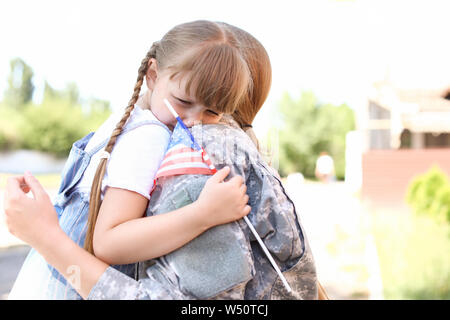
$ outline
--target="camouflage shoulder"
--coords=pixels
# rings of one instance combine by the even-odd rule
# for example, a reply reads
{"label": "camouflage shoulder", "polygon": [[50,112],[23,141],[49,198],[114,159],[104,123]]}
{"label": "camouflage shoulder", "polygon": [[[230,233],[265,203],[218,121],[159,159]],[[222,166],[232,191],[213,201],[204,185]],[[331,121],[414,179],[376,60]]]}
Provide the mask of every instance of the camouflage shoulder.
{"label": "camouflage shoulder", "polygon": [[87,299],[90,300],[148,300],[150,298],[141,282],[137,281],[130,277],[111,267],[108,267],[91,290]]}

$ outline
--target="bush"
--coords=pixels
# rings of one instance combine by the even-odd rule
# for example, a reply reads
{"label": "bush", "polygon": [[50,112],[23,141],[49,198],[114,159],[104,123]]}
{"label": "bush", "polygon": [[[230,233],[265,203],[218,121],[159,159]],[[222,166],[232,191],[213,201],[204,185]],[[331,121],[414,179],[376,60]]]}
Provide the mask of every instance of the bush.
{"label": "bush", "polygon": [[434,299],[450,299],[450,241],[450,225],[437,222],[429,216],[412,214],[403,212],[399,213],[396,209],[379,208],[371,212],[372,230],[375,238],[383,283],[384,299],[404,299]]}
{"label": "bush", "polygon": [[109,112],[97,113],[91,117],[91,114],[84,116],[81,106],[72,104],[65,100],[51,99],[39,106],[31,105],[27,106],[23,113],[24,121],[21,128],[22,136],[22,148],[38,150],[51,153],[57,156],[67,156],[73,143],[88,133],[97,129],[96,127],[108,116]]}
{"label": "bush", "polygon": [[[0,103],[0,150],[7,150],[21,148],[37,150],[51,153],[57,156],[67,156],[73,143],[91,131],[96,130],[101,123],[111,114],[110,102],[92,97],[86,100],[81,100],[77,85],[73,82],[68,83],[65,89],[59,90],[53,88],[46,81],[41,104],[36,106],[32,101],[34,86],[32,82],[33,74],[32,68],[19,58],[14,58],[11,62],[11,72],[9,78],[9,87],[5,92],[5,100]],[[87,102],[86,106],[89,111],[86,115],[81,105],[81,101]],[[15,83],[20,72],[20,87]]]}
{"label": "bush", "polygon": [[7,148],[7,139],[4,133],[0,131],[0,150],[8,149]]}
{"label": "bush", "polygon": [[443,221],[450,222],[450,183],[440,188],[437,193],[435,200],[432,204],[430,208],[430,213],[439,221]]}
{"label": "bush", "polygon": [[75,104],[68,99],[56,98],[46,98],[43,103],[39,105],[29,104],[25,105],[19,109],[4,104],[0,104],[0,151],[17,149],[19,148],[37,150],[50,153],[62,157],[67,156],[73,143],[88,133],[95,130],[107,119],[111,112],[108,108],[94,108],[90,107],[88,113],[84,112],[79,104]]}
{"label": "bush", "polygon": [[446,174],[436,166],[434,166],[425,174],[417,176],[409,185],[406,198],[407,203],[411,206],[415,213],[429,215],[435,219],[442,222],[443,221],[450,222],[450,180]]}
{"label": "bush", "polygon": [[5,105],[0,105],[0,150],[9,150],[17,148],[21,145],[22,141],[21,133],[20,128],[23,124],[23,117],[20,112],[13,108],[9,107]]}

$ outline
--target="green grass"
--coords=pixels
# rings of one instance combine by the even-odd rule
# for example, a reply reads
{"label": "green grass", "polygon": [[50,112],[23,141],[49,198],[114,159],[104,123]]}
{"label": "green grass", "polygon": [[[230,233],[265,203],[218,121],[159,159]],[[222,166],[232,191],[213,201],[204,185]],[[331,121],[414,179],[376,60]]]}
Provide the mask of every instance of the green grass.
{"label": "green grass", "polygon": [[[58,174],[38,174],[34,176],[38,179],[45,189],[54,189],[59,187],[61,178],[61,176],[58,172]],[[0,173],[0,189],[4,189],[6,185],[7,178],[13,176],[17,176],[21,175],[19,174]]]}
{"label": "green grass", "polygon": [[378,252],[383,283],[385,299],[418,299],[422,300],[433,299],[450,299],[450,226],[446,224],[439,224],[429,217],[419,216],[409,213],[403,213],[386,210],[377,210],[372,213],[372,224]]}

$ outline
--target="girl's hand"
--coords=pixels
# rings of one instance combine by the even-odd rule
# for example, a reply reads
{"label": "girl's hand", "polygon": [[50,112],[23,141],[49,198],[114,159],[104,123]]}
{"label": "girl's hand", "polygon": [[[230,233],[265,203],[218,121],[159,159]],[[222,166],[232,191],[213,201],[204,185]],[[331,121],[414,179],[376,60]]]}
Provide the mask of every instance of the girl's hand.
{"label": "girl's hand", "polygon": [[[36,178],[26,171],[25,176],[12,177],[8,179],[5,190],[4,205],[6,219],[6,223],[10,233],[34,247],[36,247],[42,242],[50,237],[54,231],[60,229],[56,212],[51,202],[50,198]],[[31,198],[26,195],[30,190],[35,198]]]}
{"label": "girl's hand", "polygon": [[236,176],[226,182],[223,181],[230,172],[230,168],[227,166],[217,172],[212,177],[208,179],[196,203],[198,204],[200,213],[202,214],[208,228],[214,226],[241,219],[251,211],[251,207],[247,205],[249,198],[246,192],[247,188],[242,177],[240,176]]}

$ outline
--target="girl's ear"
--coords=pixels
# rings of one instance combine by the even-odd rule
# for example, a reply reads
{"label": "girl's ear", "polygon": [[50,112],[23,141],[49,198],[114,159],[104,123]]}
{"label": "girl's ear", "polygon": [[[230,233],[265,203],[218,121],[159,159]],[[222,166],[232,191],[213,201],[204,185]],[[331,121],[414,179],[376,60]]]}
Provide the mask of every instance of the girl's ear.
{"label": "girl's ear", "polygon": [[158,76],[158,69],[157,62],[155,58],[151,58],[148,63],[148,68],[146,74],[146,82],[148,89],[153,90],[156,80]]}

